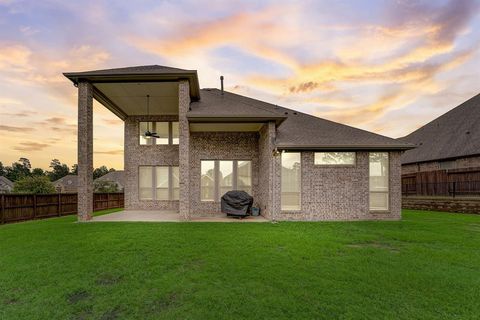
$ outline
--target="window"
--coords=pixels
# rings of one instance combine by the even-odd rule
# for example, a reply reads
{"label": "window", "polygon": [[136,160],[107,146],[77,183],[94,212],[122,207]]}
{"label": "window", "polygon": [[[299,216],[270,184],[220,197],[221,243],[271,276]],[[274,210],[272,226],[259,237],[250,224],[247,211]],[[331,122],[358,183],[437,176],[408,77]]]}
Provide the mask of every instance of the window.
{"label": "window", "polygon": [[[178,122],[139,122],[139,141],[140,145],[179,145],[179,126]],[[159,137],[158,138],[152,137],[145,137],[145,131],[156,132]]]}
{"label": "window", "polygon": [[179,143],[179,123],[177,122],[173,122],[171,123],[172,129],[172,144],[174,145],[178,145]]}
{"label": "window", "polygon": [[355,152],[316,152],[314,156],[314,164],[317,165],[355,165]]}
{"label": "window", "polygon": [[159,166],[139,166],[139,200],[179,200],[179,167]]}
{"label": "window", "polygon": [[283,152],[281,156],[281,210],[301,210],[301,153],[295,153]]}
{"label": "window", "polygon": [[227,192],[233,190],[243,190],[250,194],[252,191],[252,172],[251,174],[252,166],[251,161],[227,160],[201,160],[201,201],[220,201],[221,197]]}
{"label": "window", "polygon": [[382,152],[377,153],[369,153],[369,179],[370,201],[370,210],[374,211],[379,210],[385,211],[389,209],[389,160],[388,153]]}
{"label": "window", "polygon": [[152,167],[143,166],[139,167],[139,198],[142,200],[153,200],[153,175],[152,173],[153,167]]}
{"label": "window", "polygon": [[208,201],[213,201],[215,198],[215,161],[201,161],[201,200]]}
{"label": "window", "polygon": [[237,185],[236,190],[241,190],[246,192],[250,194],[252,194],[252,174],[251,161],[238,161],[237,164]]}
{"label": "window", "polygon": [[219,183],[219,195],[220,197],[229,191],[234,190],[233,181],[234,180],[233,175],[233,161],[219,161],[219,173],[218,177]]}

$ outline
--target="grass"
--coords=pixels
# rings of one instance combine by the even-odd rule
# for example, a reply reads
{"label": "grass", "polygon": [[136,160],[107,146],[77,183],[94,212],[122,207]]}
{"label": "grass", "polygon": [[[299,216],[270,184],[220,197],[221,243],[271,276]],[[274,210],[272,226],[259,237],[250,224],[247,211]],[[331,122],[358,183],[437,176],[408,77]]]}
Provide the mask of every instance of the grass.
{"label": "grass", "polygon": [[65,217],[0,226],[0,319],[285,319],[478,319],[480,312],[480,216],[414,211],[405,211],[401,222],[250,223],[73,223],[76,217]]}

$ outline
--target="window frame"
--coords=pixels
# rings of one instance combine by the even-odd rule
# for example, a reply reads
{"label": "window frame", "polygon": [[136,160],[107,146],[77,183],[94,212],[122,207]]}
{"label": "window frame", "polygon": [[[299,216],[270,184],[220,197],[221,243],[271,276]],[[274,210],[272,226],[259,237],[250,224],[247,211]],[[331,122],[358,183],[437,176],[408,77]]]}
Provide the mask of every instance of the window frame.
{"label": "window frame", "polygon": [[[368,201],[369,207],[369,211],[373,213],[389,213],[390,211],[391,205],[390,200],[391,202],[390,191],[390,153],[388,152],[384,152],[378,151],[380,152],[369,152],[368,155],[369,164],[368,168],[369,176],[369,197]],[[371,191],[372,187],[371,182],[370,180],[372,176],[371,175],[370,165],[371,161],[370,160],[370,156],[374,153],[386,154],[387,158],[387,162],[386,169],[387,167],[386,180],[387,185],[385,191]],[[370,204],[371,194],[385,194],[387,195],[386,208],[372,208]]]}
{"label": "window frame", "polygon": [[[138,200],[141,201],[179,201],[179,199],[175,199],[174,188],[173,174],[174,168],[178,168],[179,171],[179,166],[157,165],[140,165],[138,168]],[[147,198],[141,198],[140,187],[140,171],[142,167],[146,167],[151,169],[152,180],[151,193],[152,198],[145,199]],[[168,199],[157,199],[157,169],[158,167],[168,168],[167,174],[168,184]]]}
{"label": "window frame", "polygon": [[[294,151],[291,152],[285,151],[281,153],[280,158],[280,211],[283,212],[298,212],[302,211],[302,180],[303,176],[302,171],[303,166],[302,161],[302,152]],[[283,180],[282,174],[283,168],[282,161],[282,157],[284,153],[295,153],[299,154],[300,164],[299,186],[298,194],[299,200],[299,204],[298,209],[284,209],[283,207],[282,194],[283,196],[282,185],[282,178]]]}
{"label": "window frame", "polygon": [[204,203],[213,202],[220,202],[223,195],[220,191],[221,186],[220,185],[219,172],[220,174],[220,162],[225,161],[232,162],[232,190],[238,190],[238,162],[246,161],[250,162],[250,185],[249,187],[251,191],[249,194],[253,194],[253,161],[250,159],[214,159],[216,160],[208,159],[200,159],[200,189],[202,189],[202,184],[201,180],[202,176],[201,170],[202,162],[207,161],[214,161],[214,175],[213,173],[214,180],[214,184],[213,199],[202,199],[202,195],[200,191],[200,202],[206,202]]}
{"label": "window frame", "polygon": [[[174,138],[173,135],[173,131],[174,123],[178,123],[178,136],[179,137],[175,138],[179,140],[180,137],[179,130],[180,124],[179,126],[179,121],[138,121],[138,144],[141,146],[166,146],[179,145],[179,141],[176,143],[173,142]],[[142,140],[143,134],[141,131],[141,124],[144,123],[150,123],[152,132],[156,132],[157,130],[157,123],[168,123],[168,143],[157,143],[157,138],[153,137],[150,138],[146,141],[152,141],[152,143],[148,143],[142,144]]]}
{"label": "window frame", "polygon": [[[333,151],[317,151],[319,152],[314,152],[314,157],[313,162],[314,166],[323,167],[355,167],[357,163],[357,153],[354,151],[337,151],[339,152]],[[353,163],[351,164],[344,164],[346,163],[338,164],[326,164],[316,163],[317,154],[321,154],[322,153],[349,153],[353,154]]]}

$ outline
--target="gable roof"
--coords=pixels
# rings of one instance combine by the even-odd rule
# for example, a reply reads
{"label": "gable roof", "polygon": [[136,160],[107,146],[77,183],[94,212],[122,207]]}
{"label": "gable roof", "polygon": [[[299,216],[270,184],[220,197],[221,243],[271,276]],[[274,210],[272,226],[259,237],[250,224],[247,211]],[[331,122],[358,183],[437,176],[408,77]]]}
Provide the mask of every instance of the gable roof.
{"label": "gable roof", "polygon": [[480,93],[408,135],[399,140],[412,143],[418,146],[414,149],[406,152],[402,155],[402,164],[413,163],[455,158],[480,154]]}
{"label": "gable roof", "polygon": [[2,184],[7,186],[11,188],[13,188],[14,183],[7,178],[3,176],[0,176],[0,185],[2,185]]}
{"label": "gable roof", "polygon": [[73,175],[69,174],[53,182],[54,185],[60,184],[70,188],[75,188],[77,187],[78,177],[77,175]]}
{"label": "gable roof", "polygon": [[124,181],[125,179],[125,175],[123,170],[120,170],[116,171],[112,171],[94,180],[97,181],[109,181],[117,183],[123,186],[125,185]]}
{"label": "gable roof", "polygon": [[147,65],[143,66],[137,66],[107,69],[78,72],[67,72],[62,74],[76,84],[81,80],[86,80],[93,83],[98,82],[137,82],[176,81],[184,79],[189,80],[191,99],[195,101],[200,98],[200,91],[197,71],[170,67],[159,65]]}
{"label": "gable roof", "polygon": [[312,150],[316,149],[329,150],[404,150],[414,147],[408,143],[331,121],[258,100],[225,91],[223,95],[219,89],[202,89],[202,99],[191,104],[191,110],[186,114],[190,121],[200,118],[219,118],[219,122],[223,118],[235,118],[256,120],[254,119],[275,120],[278,124],[276,145],[280,149]]}

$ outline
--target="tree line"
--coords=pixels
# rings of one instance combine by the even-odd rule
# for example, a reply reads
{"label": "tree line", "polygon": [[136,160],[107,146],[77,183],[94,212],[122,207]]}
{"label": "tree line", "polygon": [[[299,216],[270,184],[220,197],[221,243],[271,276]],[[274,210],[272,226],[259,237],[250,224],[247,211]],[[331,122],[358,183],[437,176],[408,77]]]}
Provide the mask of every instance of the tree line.
{"label": "tree line", "polygon": [[[13,162],[11,166],[4,166],[0,160],[0,176],[3,176],[14,182],[26,177],[45,176],[52,182],[70,174],[77,175],[79,165],[75,164],[70,168],[67,164],[61,162],[57,159],[52,160],[49,166],[50,170],[44,170],[41,168],[33,168],[29,159],[22,157],[17,162]],[[115,169],[103,165],[93,170],[93,179],[96,179],[110,172],[115,171]]]}
{"label": "tree line", "polygon": [[[49,165],[50,170],[44,170],[41,168],[32,168],[30,160],[23,157],[9,166],[4,166],[0,160],[0,175],[5,177],[14,183],[13,193],[32,193],[36,194],[43,193],[55,193],[56,191],[53,182],[70,174],[77,175],[78,167],[75,163],[71,168],[66,164],[61,162],[57,159],[53,159]],[[95,192],[118,192],[117,184],[113,184],[107,181],[102,181],[95,185]],[[96,179],[116,169],[103,165],[93,170],[93,179]]]}

